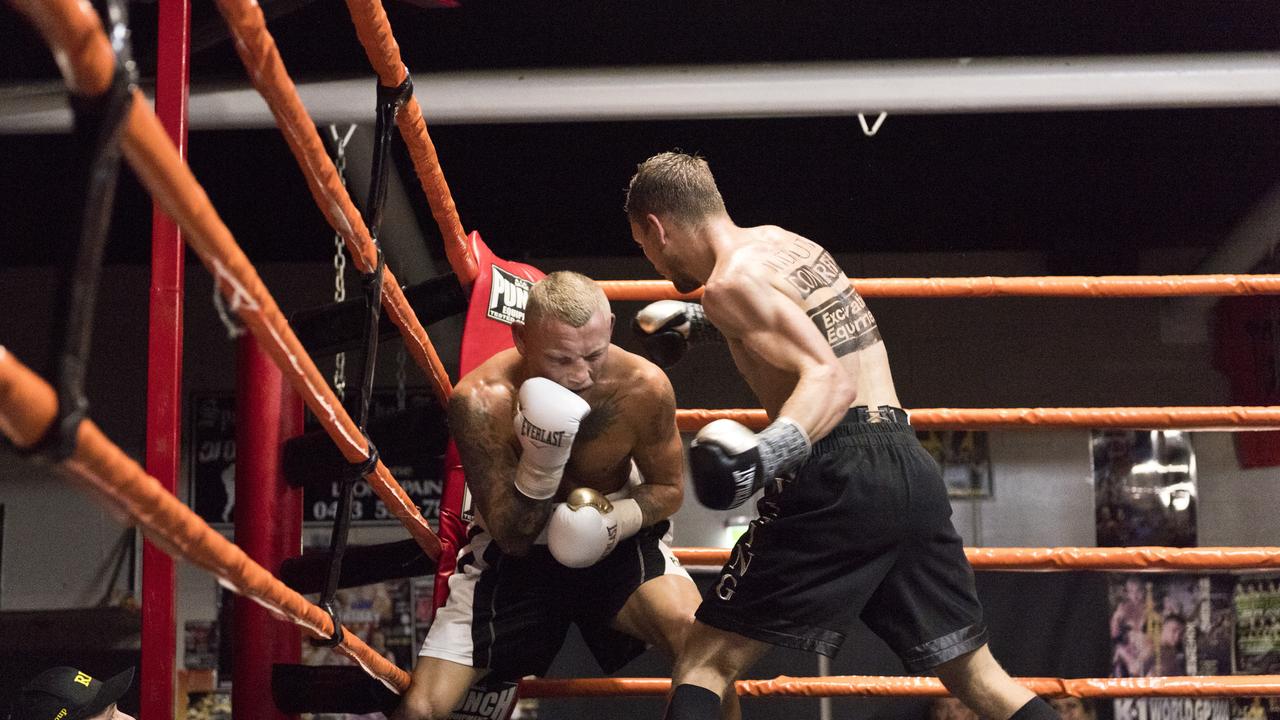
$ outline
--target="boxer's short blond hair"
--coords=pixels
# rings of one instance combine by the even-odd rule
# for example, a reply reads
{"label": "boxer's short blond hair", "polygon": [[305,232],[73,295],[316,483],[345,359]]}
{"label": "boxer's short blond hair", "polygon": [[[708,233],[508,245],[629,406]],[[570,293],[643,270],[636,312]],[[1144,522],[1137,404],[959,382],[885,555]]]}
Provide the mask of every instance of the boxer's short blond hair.
{"label": "boxer's short blond hair", "polygon": [[584,275],[570,271],[558,271],[549,274],[534,284],[530,291],[525,313],[525,326],[533,326],[547,318],[552,318],[576,328],[584,326],[598,311],[610,312],[609,302],[603,291],[595,281]]}

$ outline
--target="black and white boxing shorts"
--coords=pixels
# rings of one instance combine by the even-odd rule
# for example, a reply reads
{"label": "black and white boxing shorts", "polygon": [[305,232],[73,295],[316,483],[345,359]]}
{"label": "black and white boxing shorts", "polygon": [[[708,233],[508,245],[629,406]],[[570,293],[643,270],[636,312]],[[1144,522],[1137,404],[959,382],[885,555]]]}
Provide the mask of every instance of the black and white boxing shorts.
{"label": "black and white boxing shorts", "polygon": [[488,533],[473,525],[467,546],[460,550],[457,569],[449,579],[449,596],[445,605],[439,609],[419,654],[490,671],[491,676],[506,679],[545,674],[565,638],[570,623],[575,623],[604,673],[612,673],[645,650],[644,641],[609,626],[628,599],[644,582],[665,575],[689,576],[664,541],[670,522],[662,521],[621,542],[609,555],[591,567],[574,570],[557,563],[545,544],[535,544],[524,558],[504,554]]}
{"label": "black and white boxing shorts", "polygon": [[910,672],[922,672],[981,647],[988,638],[970,567],[951,519],[951,506],[936,462],[921,446],[901,409],[852,408],[838,426],[814,446],[812,454],[793,479],[780,479],[771,484],[758,502],[759,517],[749,525],[696,614],[707,625],[777,645],[834,656],[845,638],[845,629],[858,617],[896,652]]}

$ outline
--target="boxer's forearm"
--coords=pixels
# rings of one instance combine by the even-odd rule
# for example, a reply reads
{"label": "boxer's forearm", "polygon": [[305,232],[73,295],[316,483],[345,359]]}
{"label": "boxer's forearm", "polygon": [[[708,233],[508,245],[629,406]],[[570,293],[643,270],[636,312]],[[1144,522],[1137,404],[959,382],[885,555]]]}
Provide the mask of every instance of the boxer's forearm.
{"label": "boxer's forearm", "polygon": [[555,505],[552,500],[533,500],[512,489],[493,499],[490,512],[484,514],[486,528],[503,552],[510,555],[521,556],[526,554],[545,526]]}
{"label": "boxer's forearm", "polygon": [[635,500],[641,509],[643,518],[642,525],[646,527],[657,523],[673,515],[680,507],[683,497],[683,491],[679,486],[671,485],[646,483],[639,486],[631,493],[631,498]]}

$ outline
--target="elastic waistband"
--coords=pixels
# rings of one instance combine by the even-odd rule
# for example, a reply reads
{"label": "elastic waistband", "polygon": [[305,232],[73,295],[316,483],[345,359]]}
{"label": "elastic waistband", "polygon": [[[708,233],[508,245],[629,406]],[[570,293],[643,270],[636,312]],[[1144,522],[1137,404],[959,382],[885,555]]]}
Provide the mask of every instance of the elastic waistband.
{"label": "elastic waistband", "polygon": [[885,405],[874,408],[863,406],[851,407],[836,427],[814,445],[809,458],[816,457],[838,448],[857,445],[896,444],[909,438],[912,442],[916,439],[915,432],[909,423],[908,413],[901,408]]}

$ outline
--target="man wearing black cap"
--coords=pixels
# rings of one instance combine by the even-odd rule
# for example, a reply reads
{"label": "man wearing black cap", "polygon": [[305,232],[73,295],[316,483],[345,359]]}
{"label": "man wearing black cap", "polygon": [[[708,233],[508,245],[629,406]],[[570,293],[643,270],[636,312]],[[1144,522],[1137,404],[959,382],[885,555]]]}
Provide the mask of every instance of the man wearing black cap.
{"label": "man wearing black cap", "polygon": [[131,716],[119,710],[116,703],[129,690],[134,672],[132,668],[103,681],[70,667],[56,667],[43,672],[24,687],[10,709],[9,720],[136,720]]}

